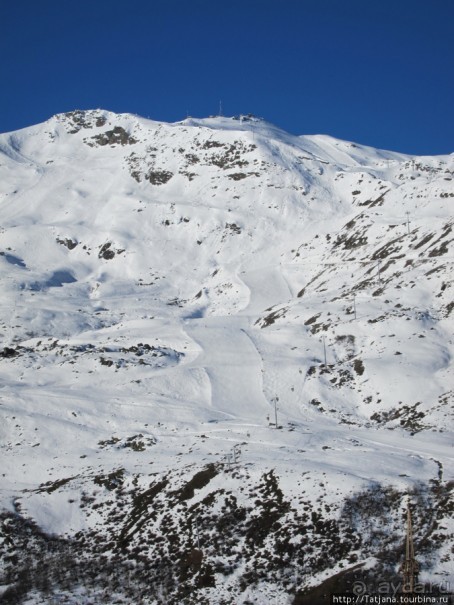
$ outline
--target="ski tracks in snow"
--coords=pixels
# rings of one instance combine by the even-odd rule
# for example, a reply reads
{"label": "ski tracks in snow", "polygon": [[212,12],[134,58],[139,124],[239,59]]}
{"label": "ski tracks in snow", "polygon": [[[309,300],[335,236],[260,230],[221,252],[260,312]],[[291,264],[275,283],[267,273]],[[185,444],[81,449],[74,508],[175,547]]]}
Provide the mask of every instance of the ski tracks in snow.
{"label": "ski tracks in snow", "polygon": [[228,317],[207,317],[199,319],[188,320],[185,327],[188,335],[201,347],[202,351],[199,357],[189,364],[189,367],[200,367],[204,368],[211,382],[212,408],[232,418],[241,418],[246,421],[256,420],[265,417],[269,409],[269,404],[263,394],[262,375],[262,359],[246,332],[247,320],[239,317],[230,316]]}
{"label": "ski tracks in snow", "polygon": [[202,351],[199,356],[188,365],[204,369],[211,383],[212,408],[232,418],[240,418],[247,422],[253,421],[264,422],[270,410],[270,403],[264,395],[263,382],[263,358],[248,333],[251,325],[263,311],[271,306],[288,300],[291,296],[290,288],[277,266],[266,266],[245,272],[237,271],[237,277],[250,292],[248,305],[236,315],[229,315],[187,319],[184,326],[187,335],[197,343]]}

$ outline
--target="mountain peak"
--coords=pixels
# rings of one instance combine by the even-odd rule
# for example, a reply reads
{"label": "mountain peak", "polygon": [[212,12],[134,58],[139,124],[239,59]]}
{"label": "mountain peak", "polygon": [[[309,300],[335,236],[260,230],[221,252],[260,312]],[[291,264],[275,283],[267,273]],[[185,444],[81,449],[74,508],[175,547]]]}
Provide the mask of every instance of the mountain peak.
{"label": "mountain peak", "polygon": [[[337,582],[349,593],[354,569],[368,586],[383,576],[395,582],[402,541],[402,516],[410,495],[418,504],[413,518],[417,556],[429,581],[451,577],[450,552],[454,530],[449,514],[452,431],[452,336],[453,156],[413,158],[319,135],[294,136],[254,116],[191,118],[172,124],[97,109],[59,114],[44,124],[0,136],[0,265],[2,280],[0,315],[1,432],[3,453],[0,501],[5,532],[3,567],[7,583],[38,604],[47,600],[43,577],[58,597],[80,605],[90,602],[138,602],[147,589],[170,605],[193,603],[297,602],[301,595],[314,603],[323,581]],[[44,564],[29,565],[31,556]]]}

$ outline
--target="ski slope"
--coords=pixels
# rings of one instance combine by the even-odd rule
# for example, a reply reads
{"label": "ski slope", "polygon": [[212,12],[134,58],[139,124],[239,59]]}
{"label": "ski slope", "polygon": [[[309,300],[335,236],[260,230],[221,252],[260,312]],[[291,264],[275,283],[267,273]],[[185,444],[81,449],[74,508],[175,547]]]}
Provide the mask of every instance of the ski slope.
{"label": "ski slope", "polygon": [[[416,157],[368,148],[322,135],[295,137],[254,116],[191,118],[173,125],[97,110],[56,115],[43,124],[0,136],[0,355],[0,443],[2,454],[1,504],[5,529],[0,544],[2,583],[5,595],[19,584],[13,556],[42,556],[42,538],[36,529],[32,548],[24,546],[18,524],[30,519],[80,566],[62,565],[67,582],[47,571],[53,595],[73,603],[129,602],[162,603],[295,603],[320,583],[359,562],[381,574],[396,574],[404,531],[402,516],[410,499],[424,582],[454,581],[450,551],[452,540],[452,331],[452,212],[454,156]],[[21,602],[32,604],[48,602],[38,582],[30,580]],[[106,556],[112,566],[93,583],[85,571]],[[203,562],[184,563],[195,548],[203,552]],[[372,518],[371,493],[378,508],[373,513],[387,530],[379,531]],[[115,584],[132,560],[128,584]]]}

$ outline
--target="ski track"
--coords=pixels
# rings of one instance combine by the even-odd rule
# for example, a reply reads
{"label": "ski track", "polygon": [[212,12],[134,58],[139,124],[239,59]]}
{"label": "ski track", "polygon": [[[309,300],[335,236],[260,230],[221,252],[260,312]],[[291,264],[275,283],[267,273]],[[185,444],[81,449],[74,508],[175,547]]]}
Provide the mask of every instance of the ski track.
{"label": "ski track", "polygon": [[228,318],[206,317],[202,319],[187,320],[185,327],[187,334],[200,346],[202,352],[198,358],[188,366],[204,368],[211,382],[212,406],[218,411],[246,421],[266,413],[269,404],[264,397],[261,379],[261,359],[257,351],[243,329],[247,325],[247,321],[234,317]]}

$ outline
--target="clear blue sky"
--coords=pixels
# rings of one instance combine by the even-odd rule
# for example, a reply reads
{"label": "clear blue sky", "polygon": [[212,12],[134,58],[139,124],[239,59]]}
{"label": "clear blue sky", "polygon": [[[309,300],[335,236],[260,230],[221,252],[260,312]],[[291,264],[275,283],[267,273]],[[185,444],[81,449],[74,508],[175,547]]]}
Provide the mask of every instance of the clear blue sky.
{"label": "clear blue sky", "polygon": [[179,121],[188,114],[199,117],[217,113],[221,99],[225,116],[252,112],[295,134],[325,134],[381,148],[417,154],[454,153],[454,0],[73,0],[2,0],[0,7],[0,132],[10,131],[43,121],[54,114],[74,109],[103,108],[114,111],[135,113],[158,120]]}

